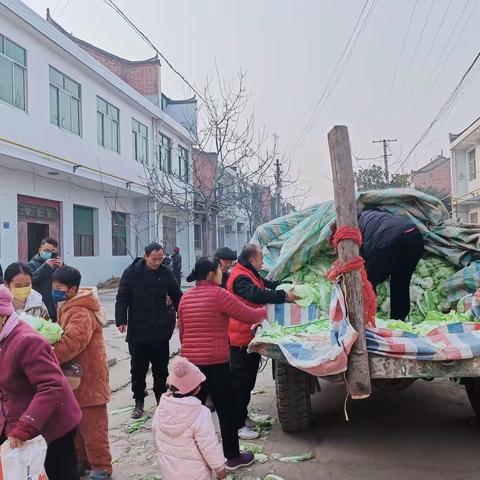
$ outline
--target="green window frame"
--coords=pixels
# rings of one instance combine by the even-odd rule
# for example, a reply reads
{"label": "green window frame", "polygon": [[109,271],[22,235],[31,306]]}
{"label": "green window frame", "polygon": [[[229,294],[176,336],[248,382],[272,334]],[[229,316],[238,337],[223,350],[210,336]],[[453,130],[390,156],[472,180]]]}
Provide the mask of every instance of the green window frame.
{"label": "green window frame", "polygon": [[97,136],[98,144],[107,149],[120,153],[120,114],[119,109],[99,96],[97,96]]}
{"label": "green window frame", "polygon": [[73,212],[74,234],[74,256],[80,257],[89,256],[95,256],[95,235],[94,220],[95,216],[94,214],[95,208],[73,205]]}
{"label": "green window frame", "polygon": [[190,178],[189,152],[186,148],[179,145],[178,147],[179,149],[178,160],[179,176],[187,183],[189,182]]}
{"label": "green window frame", "polygon": [[112,211],[112,256],[126,256],[128,252],[127,243],[127,230],[128,216],[125,212],[120,212]]}
{"label": "green window frame", "polygon": [[172,158],[171,154],[172,146],[172,140],[168,137],[166,135],[160,134],[160,169],[170,174],[172,173]]}
{"label": "green window frame", "polygon": [[132,139],[133,159],[138,162],[144,164],[148,164],[148,127],[136,120],[132,118]]}
{"label": "green window frame", "polygon": [[27,71],[27,53],[25,49],[5,36],[0,33],[0,100],[12,106],[21,110],[26,111],[26,93]]}
{"label": "green window frame", "polygon": [[51,66],[50,65],[49,70],[50,113],[50,122],[60,128],[80,136],[82,128],[81,107],[81,85],[68,76]]}

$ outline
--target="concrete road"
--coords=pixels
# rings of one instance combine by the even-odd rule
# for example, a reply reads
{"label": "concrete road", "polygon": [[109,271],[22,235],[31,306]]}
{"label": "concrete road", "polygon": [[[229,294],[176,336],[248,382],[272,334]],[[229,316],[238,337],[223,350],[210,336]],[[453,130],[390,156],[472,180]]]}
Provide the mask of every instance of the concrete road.
{"label": "concrete road", "polygon": [[[269,472],[275,473],[286,480],[342,480],[357,479],[380,480],[453,480],[480,479],[480,432],[474,424],[474,416],[463,388],[446,380],[430,382],[419,381],[401,392],[389,393],[376,390],[370,399],[348,403],[349,422],[345,422],[344,411],[345,390],[343,386],[322,382],[322,391],[312,397],[315,422],[310,432],[292,435],[284,433],[277,424],[267,436],[256,442],[264,447],[270,461],[236,474],[235,479],[252,480],[261,479]],[[149,421],[140,432],[128,434],[124,430],[130,422],[128,412],[110,416],[112,450],[114,458],[115,480],[150,479],[149,475],[159,474]],[[117,362],[111,369],[112,400],[110,410],[121,408],[132,404],[129,381],[129,358],[124,339],[113,326],[104,330],[110,358],[116,357]],[[264,393],[253,396],[252,409],[276,417],[274,384],[268,366],[260,376],[257,385]],[[288,455],[309,451],[315,452],[315,459],[297,464],[285,464],[274,459],[275,454]],[[153,415],[155,404],[151,391],[147,401],[147,415]],[[172,350],[178,349],[178,336],[172,340]]]}

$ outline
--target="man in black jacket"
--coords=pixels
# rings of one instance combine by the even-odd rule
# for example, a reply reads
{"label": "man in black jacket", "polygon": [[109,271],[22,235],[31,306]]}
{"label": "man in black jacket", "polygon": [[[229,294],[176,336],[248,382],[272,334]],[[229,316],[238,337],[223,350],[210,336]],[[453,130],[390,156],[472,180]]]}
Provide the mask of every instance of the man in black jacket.
{"label": "man in black jacket", "polygon": [[[131,357],[131,372],[133,397],[135,401],[135,408],[132,414],[132,418],[139,418],[143,415],[146,384],[146,374],[151,363],[154,383],[153,389],[158,403],[161,395],[166,391],[166,381],[168,374],[169,350],[169,342],[175,327],[175,314],[182,296],[180,288],[171,271],[162,264],[165,254],[162,246],[155,242],[145,247],[145,254],[143,258],[137,258],[124,272],[121,278],[116,299],[115,312],[116,324],[120,332],[127,332],[127,340]],[[167,305],[167,296],[171,299],[173,306]]]}
{"label": "man in black jacket", "polygon": [[49,237],[42,240],[37,254],[33,256],[28,265],[32,272],[32,288],[42,295],[43,301],[48,310],[49,316],[52,321],[56,321],[57,317],[57,309],[52,297],[52,277],[54,272],[63,265],[62,259],[58,257],[58,242],[54,239]]}
{"label": "man in black jacket", "polygon": [[360,249],[360,253],[365,260],[366,269],[369,280],[375,288],[390,277],[390,306],[392,319],[405,320],[410,311],[410,282],[414,271],[424,251],[424,241],[421,233],[412,222],[403,217],[399,217],[392,214],[375,210],[363,210],[358,217],[358,223],[363,239],[363,244]]}
{"label": "man in black jacket", "polygon": [[221,286],[225,289],[227,288],[227,283],[229,276],[229,271],[233,264],[237,260],[237,256],[236,252],[227,247],[222,247],[215,250],[214,256],[218,259],[220,263],[220,267],[222,271],[222,282]]}
{"label": "man in black jacket", "polygon": [[181,256],[179,247],[175,247],[174,252],[171,257],[172,263],[172,269],[175,277],[179,285],[181,286],[182,264],[182,256]]}

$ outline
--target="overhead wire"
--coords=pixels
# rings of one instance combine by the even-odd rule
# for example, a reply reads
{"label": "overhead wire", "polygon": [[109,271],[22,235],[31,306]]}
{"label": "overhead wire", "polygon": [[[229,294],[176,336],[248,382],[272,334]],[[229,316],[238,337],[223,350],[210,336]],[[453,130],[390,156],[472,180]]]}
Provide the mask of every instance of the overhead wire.
{"label": "overhead wire", "polygon": [[414,62],[420,45],[423,39],[424,34],[432,11],[433,10],[434,0],[431,0],[429,9],[426,17],[419,37],[408,67],[407,72],[404,78],[401,88],[394,104],[393,111],[395,111],[400,99],[401,98],[411,71]]}
{"label": "overhead wire", "polygon": [[450,0],[444,13],[440,23],[439,24],[436,31],[425,57],[423,64],[416,78],[409,96],[406,102],[410,102],[415,92],[419,82],[425,69],[427,63],[430,57],[430,55],[436,42],[440,32],[447,17],[447,15],[453,3],[453,0]]}
{"label": "overhead wire", "polygon": [[370,0],[366,0],[356,21],[353,29],[348,39],[337,63],[325,87],[315,105],[313,110],[300,135],[290,152],[299,148],[302,144],[309,132],[316,116],[321,106],[325,104],[328,99],[336,88],[351,58],[361,36],[378,0],[374,0],[366,14],[365,13],[369,4]]}
{"label": "overhead wire", "polygon": [[446,117],[457,103],[465,91],[471,83],[471,82],[480,69],[480,50],[473,61],[464,73],[454,89],[442,106],[437,114],[408,153],[405,158],[395,172],[396,173],[404,166],[418,147],[425,139],[429,134],[435,125],[441,120]]}
{"label": "overhead wire", "polygon": [[[432,79],[449,45],[451,40],[457,29],[468,7],[472,0],[467,0],[446,42],[442,48],[439,56],[428,78],[417,102],[417,106],[423,98],[427,90],[431,91],[431,88],[429,88],[430,82]],[[478,0],[477,0],[477,7],[479,2]],[[466,24],[465,24],[463,30],[465,29]]]}
{"label": "overhead wire", "polygon": [[403,56],[408,37],[413,23],[413,21],[418,3],[418,0],[415,0],[407,28],[402,44],[399,57],[394,73],[390,86],[389,91],[387,98],[387,102],[391,97],[393,90],[394,84],[395,84],[399,69]]}
{"label": "overhead wire", "polygon": [[189,86],[192,91],[199,97],[199,99],[205,102],[204,96],[194,87],[192,83],[188,81],[186,77],[178,71],[168,59],[154,44],[140,28],[123,12],[121,8],[117,6],[113,0],[101,0],[106,4],[122,17],[125,22],[157,53],[177,76],[179,76],[185,84]]}

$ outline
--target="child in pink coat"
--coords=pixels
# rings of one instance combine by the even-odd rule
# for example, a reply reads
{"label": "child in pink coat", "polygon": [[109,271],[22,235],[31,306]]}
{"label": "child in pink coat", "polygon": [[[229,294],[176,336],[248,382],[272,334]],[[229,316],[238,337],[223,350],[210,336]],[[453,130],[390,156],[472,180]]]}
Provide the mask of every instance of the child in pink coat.
{"label": "child in pink coat", "polygon": [[169,391],[162,396],[153,420],[153,428],[159,461],[162,480],[211,480],[213,470],[218,479],[226,479],[225,460],[222,450],[217,438],[210,410],[201,403],[195,396],[200,390],[200,385],[206,378],[202,372],[193,364],[183,357],[179,356],[172,361],[170,374],[167,381],[169,385]]}

